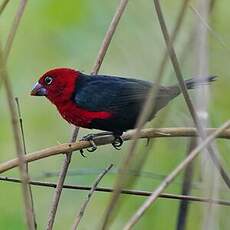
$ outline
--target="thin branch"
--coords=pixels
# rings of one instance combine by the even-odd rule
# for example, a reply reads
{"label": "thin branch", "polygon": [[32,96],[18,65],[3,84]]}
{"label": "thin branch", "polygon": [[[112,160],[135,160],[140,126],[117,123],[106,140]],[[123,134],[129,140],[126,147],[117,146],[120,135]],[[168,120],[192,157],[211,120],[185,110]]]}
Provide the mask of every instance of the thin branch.
{"label": "thin branch", "polygon": [[[86,141],[79,141],[74,143],[66,143],[51,147],[34,152],[26,155],[24,161],[29,162],[35,161],[46,158],[52,156],[66,153],[70,154],[71,152],[76,151],[81,149],[85,149],[91,146],[90,142]],[[195,128],[168,128],[154,129],[150,128],[142,130],[140,134],[140,138],[166,138],[181,137],[185,137],[198,136],[197,132]],[[7,171],[18,166],[19,163],[17,158],[16,158],[0,164],[0,174]],[[103,145],[110,144],[114,141],[114,136],[106,136],[104,137],[99,137],[95,138],[95,142],[97,146]],[[124,141],[132,140],[135,130],[130,131],[126,132],[122,137]],[[230,139],[230,129],[226,129],[216,137],[219,138]],[[210,135],[218,129],[210,128],[205,131]]]}
{"label": "thin branch", "polygon": [[223,130],[227,129],[230,125],[230,120],[225,123],[218,129],[212,134],[210,135],[197,146],[171,173],[166,177],[158,187],[157,189],[153,191],[151,195],[138,210],[127,223],[123,229],[128,230],[132,228],[143,215],[147,209],[151,206],[154,201],[158,198],[159,194],[163,192],[171,183],[180,172],[191,162],[197,157],[200,152],[201,151],[217,137]]}
{"label": "thin branch", "polygon": [[221,35],[216,32],[202,16],[198,10],[192,5],[190,5],[190,7],[194,13],[198,18],[204,27],[207,28],[207,29],[211,35],[212,35],[214,39],[216,39],[225,51],[229,51],[227,52],[230,53],[230,49],[228,44],[226,44],[226,43]]}
{"label": "thin branch", "polygon": [[[125,182],[126,178],[122,176],[127,170],[129,166],[131,161],[134,157],[138,138],[140,134],[140,130],[141,130],[150,114],[155,106],[157,94],[158,94],[160,83],[163,77],[164,70],[168,59],[168,54],[167,50],[166,50],[156,75],[157,77],[154,82],[154,84],[150,90],[148,97],[138,118],[136,125],[136,131],[134,134],[134,140],[130,146],[126,156],[125,157],[123,163],[120,168],[120,176],[119,174],[115,183],[115,191],[112,196],[106,210],[102,225],[102,229],[105,229],[109,221],[110,216],[111,216],[118,199],[119,199],[119,194]],[[177,37],[179,31],[181,27],[185,14],[189,0],[184,0],[178,15],[176,22],[175,27],[172,33],[171,42],[174,43]],[[141,162],[138,167],[141,168]],[[147,154],[144,155],[147,157]]]}
{"label": "thin branch", "polygon": [[102,179],[108,172],[113,166],[113,164],[111,164],[104,170],[103,170],[96,179],[91,188],[87,196],[85,201],[82,206],[81,205],[80,211],[77,215],[73,225],[72,228],[72,230],[76,230],[78,227],[81,220],[83,216],[87,206],[94,192],[95,192],[98,185]]}
{"label": "thin branch", "polygon": [[[230,201],[225,200],[213,199],[203,197],[193,196],[180,195],[167,193],[160,193],[159,198],[171,199],[176,200],[185,200],[189,201],[198,202],[208,203],[210,202],[214,204],[226,206],[230,206]],[[124,189],[120,192],[123,194],[136,196],[147,197],[151,195],[152,193],[147,191],[137,190],[132,190]],[[57,184],[56,183],[48,182],[34,181],[34,180],[29,182],[31,185],[36,186],[52,188],[56,188]],[[70,185],[64,184],[62,188],[74,190],[90,191],[91,187],[90,186]],[[17,183],[21,183],[20,179],[8,177],[0,176],[0,181],[10,182]],[[114,191],[112,188],[100,187],[98,187],[94,190],[97,192],[110,193]]]}
{"label": "thin branch", "polygon": [[96,59],[96,61],[92,70],[92,74],[97,74],[101,66],[103,60],[110,44],[114,33],[120,20],[120,19],[124,12],[128,3],[128,0],[121,0],[117,8],[112,20],[106,33]]}
{"label": "thin branch", "polygon": [[[46,229],[51,230],[53,227],[54,222],[57,210],[57,209],[60,199],[63,186],[71,160],[72,155],[72,151],[67,154],[66,152],[64,162],[60,171],[58,179],[57,186],[55,190],[52,203],[51,208],[48,215],[48,221]],[[74,129],[70,142],[73,143],[75,142],[78,134],[79,129],[77,128]],[[70,143],[69,146],[71,145]]]}
{"label": "thin branch", "polygon": [[[98,72],[107,50],[114,34],[119,22],[128,2],[128,0],[121,0],[110,25],[108,28],[107,32],[103,41],[98,55],[94,66],[92,72],[96,74]],[[59,185],[55,191],[55,192],[51,209],[49,213],[48,218],[47,230],[51,230],[53,226],[55,217],[62,190],[62,187],[64,183],[71,159],[72,154],[70,153],[71,154],[66,154],[64,162],[58,180],[58,185]],[[76,127],[74,131],[75,134],[72,137],[72,142],[75,142],[77,138],[77,134],[79,130],[79,127]]]}
{"label": "thin branch", "polygon": [[[179,64],[173,45],[170,39],[169,35],[163,15],[160,4],[158,0],[154,0],[154,3],[163,35],[168,51],[170,58],[171,61],[175,71],[177,79],[186,103],[193,120],[198,130],[201,137],[201,139],[205,139],[206,135],[201,122],[197,115],[187,90]],[[230,178],[228,174],[223,167],[215,151],[211,145],[207,145],[207,149],[214,164],[218,170],[224,181],[226,185],[230,188]]]}
{"label": "thin branch", "polygon": [[4,0],[1,5],[0,8],[0,15],[1,15],[6,7],[10,0]]}
{"label": "thin branch", "polygon": [[[15,99],[18,113],[18,117],[20,125],[21,135],[22,139],[23,149],[25,156],[27,153],[25,139],[23,124],[23,122],[21,112],[19,100],[17,97]],[[32,192],[31,186],[28,182],[29,195],[31,202],[31,207],[34,220],[34,228],[37,229],[37,225],[35,212],[34,205],[33,195]],[[26,163],[26,170],[28,174],[28,163]]]}
{"label": "thin branch", "polygon": [[27,2],[27,0],[21,0],[21,2],[20,2],[14,19],[8,36],[4,51],[5,58],[6,62],[10,53],[15,36],[20,22],[24,12]]}
{"label": "thin branch", "polygon": [[[194,167],[193,162],[189,163],[185,169],[185,171],[183,177],[183,181],[181,194],[184,195],[189,195],[191,191],[192,187],[192,183]],[[186,229],[186,222],[188,214],[189,202],[190,201],[185,200],[181,200],[180,202],[178,216],[177,221],[177,225],[176,229],[178,230],[182,230]],[[187,157],[191,151],[195,148],[196,144],[196,140],[195,138],[191,138],[187,152]]]}
{"label": "thin branch", "polygon": [[32,212],[32,208],[31,201],[29,196],[29,192],[28,185],[29,177],[27,171],[26,172],[25,157],[23,151],[23,147],[21,143],[20,133],[17,116],[16,108],[14,100],[14,98],[11,85],[6,68],[6,65],[3,52],[1,48],[0,51],[0,75],[2,79],[5,86],[7,96],[7,100],[10,112],[11,121],[12,125],[12,129],[14,137],[15,144],[17,156],[17,161],[19,166],[20,176],[23,182],[22,185],[22,190],[25,209],[26,219],[28,228],[30,229],[34,229],[34,225],[35,226]]}

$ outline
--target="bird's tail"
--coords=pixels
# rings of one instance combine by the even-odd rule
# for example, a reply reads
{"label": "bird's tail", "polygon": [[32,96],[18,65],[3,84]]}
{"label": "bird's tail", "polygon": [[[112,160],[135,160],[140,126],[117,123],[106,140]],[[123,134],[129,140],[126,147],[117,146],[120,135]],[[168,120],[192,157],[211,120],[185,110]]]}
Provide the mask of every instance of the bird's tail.
{"label": "bird's tail", "polygon": [[211,82],[215,81],[217,78],[217,76],[210,76],[206,77],[198,78],[194,78],[186,80],[185,79],[185,84],[187,88],[188,89],[192,89],[196,87],[196,86],[209,84]]}

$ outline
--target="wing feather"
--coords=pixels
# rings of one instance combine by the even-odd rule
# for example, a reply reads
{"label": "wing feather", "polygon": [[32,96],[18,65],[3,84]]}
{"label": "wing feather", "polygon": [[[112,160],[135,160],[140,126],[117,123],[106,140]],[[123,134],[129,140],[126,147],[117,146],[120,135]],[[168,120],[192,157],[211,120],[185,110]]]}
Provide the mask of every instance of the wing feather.
{"label": "wing feather", "polygon": [[93,111],[101,111],[118,112],[122,111],[128,107],[126,106],[134,106],[135,104],[136,109],[140,109],[139,107],[142,105],[146,98],[149,90],[151,87],[151,83],[144,81],[133,79],[123,78],[110,76],[99,75],[95,76],[81,75],[77,81],[76,86],[76,92],[74,96],[74,100],[76,104],[88,110]]}

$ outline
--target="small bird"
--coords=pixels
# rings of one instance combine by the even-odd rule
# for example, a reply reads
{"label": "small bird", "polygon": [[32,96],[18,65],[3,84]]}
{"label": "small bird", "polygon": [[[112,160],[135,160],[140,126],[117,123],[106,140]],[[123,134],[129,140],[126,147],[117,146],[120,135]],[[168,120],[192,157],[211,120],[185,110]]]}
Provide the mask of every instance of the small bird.
{"label": "small bird", "polygon": [[[32,90],[30,95],[37,96],[45,96],[56,106],[59,112],[64,119],[73,125],[86,128],[103,130],[113,134],[115,138],[114,147],[119,147],[122,143],[121,134],[127,130],[135,128],[136,121],[142,109],[149,92],[153,85],[153,83],[147,81],[124,77],[100,75],[88,75],[76,70],[68,68],[55,68],[43,74]],[[156,98],[155,105],[150,115],[147,120],[153,119],[157,112],[167,105],[170,101],[181,93],[179,85],[175,85],[167,87],[160,85]],[[183,81],[188,89],[192,89],[201,84],[207,84],[215,80],[215,75],[202,78],[195,78]],[[86,139],[92,139],[92,136],[88,135]]]}

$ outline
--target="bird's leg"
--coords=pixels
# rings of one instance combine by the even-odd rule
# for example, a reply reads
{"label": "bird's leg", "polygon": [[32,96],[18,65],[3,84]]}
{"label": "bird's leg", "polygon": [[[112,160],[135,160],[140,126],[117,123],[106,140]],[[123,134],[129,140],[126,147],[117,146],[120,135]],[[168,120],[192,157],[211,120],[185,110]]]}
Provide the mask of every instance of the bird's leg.
{"label": "bird's leg", "polygon": [[121,147],[123,143],[123,139],[121,137],[122,133],[113,133],[114,138],[114,142],[113,140],[112,145],[115,149],[120,150],[120,146]]}
{"label": "bird's leg", "polygon": [[113,140],[112,145],[115,149],[120,150],[120,146],[121,147],[123,143],[123,139],[119,136],[117,137],[115,137],[114,142]]}
{"label": "bird's leg", "polygon": [[[88,152],[93,152],[97,149],[97,145],[95,144],[94,139],[98,137],[112,135],[114,136],[114,142],[113,140],[112,145],[115,149],[119,150],[123,143],[121,136],[122,133],[116,134],[118,133],[108,132],[102,132],[94,134],[89,134],[85,136],[80,140],[83,141],[88,141],[90,142],[92,147],[87,149]],[[85,157],[85,156],[82,148],[80,151],[80,152],[83,157]]]}
{"label": "bird's leg", "polygon": [[[94,152],[97,148],[97,146],[94,141],[95,138],[98,137],[109,135],[113,135],[113,133],[111,132],[101,132],[99,133],[93,134],[89,134],[85,136],[80,140],[83,141],[88,141],[90,142],[92,147],[91,148],[87,148],[87,151],[90,152]],[[85,157],[83,149],[81,149],[80,152],[80,154],[84,157]]]}
{"label": "bird's leg", "polygon": [[[91,148],[87,148],[87,151],[90,152],[94,152],[97,148],[97,147],[94,141],[95,135],[96,134],[89,134],[85,136],[79,141],[89,141],[92,147]],[[81,149],[80,152],[83,157],[85,157],[85,155],[83,153],[83,149]]]}

